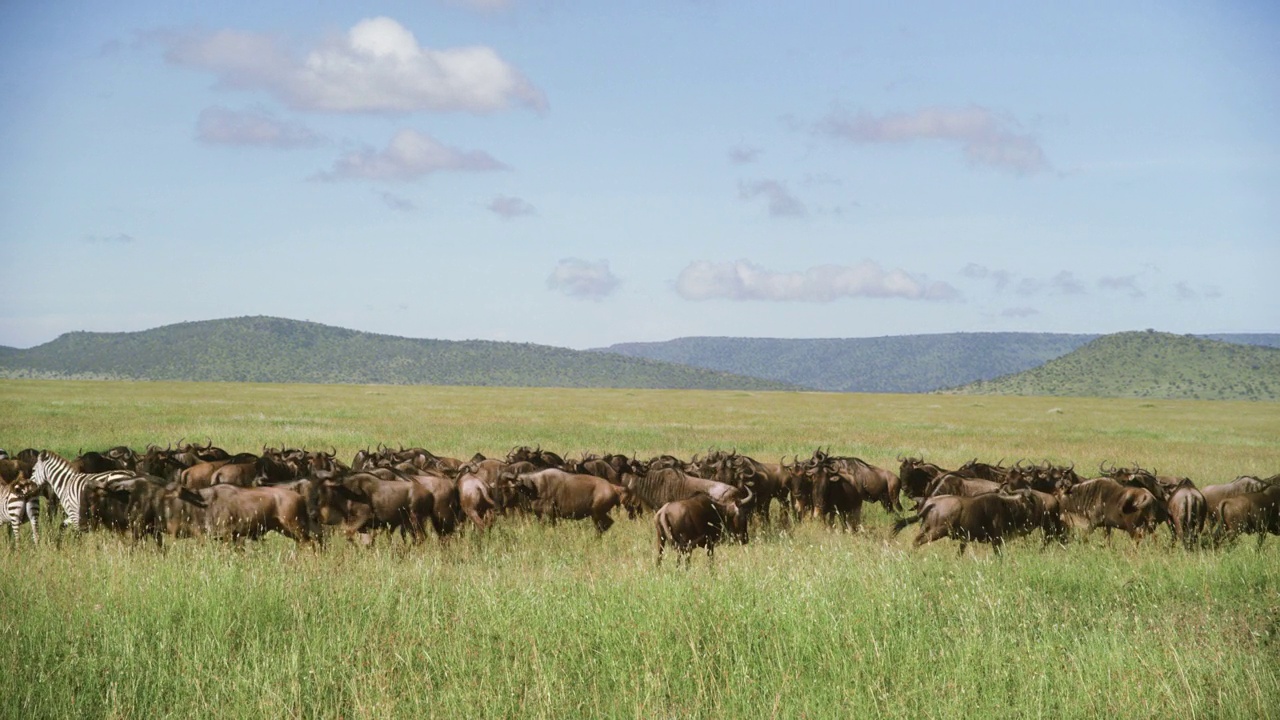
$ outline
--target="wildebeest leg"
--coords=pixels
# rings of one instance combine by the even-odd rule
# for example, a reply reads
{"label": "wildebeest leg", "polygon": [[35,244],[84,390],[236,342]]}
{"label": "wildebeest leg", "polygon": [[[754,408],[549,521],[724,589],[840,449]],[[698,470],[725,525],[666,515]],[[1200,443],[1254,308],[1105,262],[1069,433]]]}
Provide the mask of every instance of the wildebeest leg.
{"label": "wildebeest leg", "polygon": [[602,534],[608,530],[614,523],[614,519],[607,513],[595,515],[594,519],[598,534]]}

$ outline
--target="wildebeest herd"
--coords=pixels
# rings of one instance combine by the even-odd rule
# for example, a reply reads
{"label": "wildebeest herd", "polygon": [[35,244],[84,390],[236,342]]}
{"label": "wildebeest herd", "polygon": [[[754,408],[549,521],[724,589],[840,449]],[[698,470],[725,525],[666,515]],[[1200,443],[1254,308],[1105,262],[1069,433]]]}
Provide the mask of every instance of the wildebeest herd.
{"label": "wildebeest herd", "polygon": [[[1264,479],[1250,476],[1199,488],[1189,478],[1163,475],[1138,467],[1099,466],[1097,477],[1080,477],[1073,466],[1020,461],[1010,466],[973,461],[949,470],[917,458],[901,458],[897,474],[855,458],[815,450],[809,458],[763,462],[734,451],[717,450],[685,460],[668,455],[642,460],[619,454],[590,454],[574,459],[537,447],[517,447],[500,459],[477,454],[467,460],[438,456],[423,448],[378,447],[357,452],[349,464],[324,451],[264,447],[261,453],[232,454],[220,447],[179,442],[177,446],[150,446],[141,454],[124,445],[66,460],[52,452],[27,449],[12,456],[0,449],[0,508],[16,542],[21,524],[30,521],[35,541],[41,502],[62,507],[66,523],[82,531],[104,529],[162,544],[164,537],[210,537],[238,544],[274,531],[303,544],[320,544],[334,530],[353,542],[370,543],[379,531],[417,544],[433,533],[444,540],[467,524],[480,534],[505,515],[528,514],[549,522],[590,519],[599,534],[610,530],[615,510],[633,519],[652,513],[658,563],[669,545],[687,562],[694,547],[712,553],[723,537],[746,544],[751,522],[791,525],[810,517],[853,532],[861,528],[863,504],[878,504],[897,517],[892,533],[919,523],[915,547],[947,537],[957,541],[962,554],[968,542],[989,543],[998,553],[1006,540],[1039,531],[1046,542],[1066,543],[1074,528],[1123,530],[1137,540],[1166,524],[1174,541],[1191,547],[1248,534],[1280,534],[1280,475]],[[905,495],[914,505],[906,512],[900,499]]]}

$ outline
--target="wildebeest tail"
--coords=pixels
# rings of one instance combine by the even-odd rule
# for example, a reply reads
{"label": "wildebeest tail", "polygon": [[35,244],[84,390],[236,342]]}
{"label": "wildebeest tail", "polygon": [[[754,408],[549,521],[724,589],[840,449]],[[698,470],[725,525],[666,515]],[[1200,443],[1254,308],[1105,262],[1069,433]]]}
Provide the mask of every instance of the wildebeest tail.
{"label": "wildebeest tail", "polygon": [[915,523],[920,522],[923,517],[923,510],[915,514],[899,520],[895,522],[892,531],[892,535],[895,536],[908,526]]}

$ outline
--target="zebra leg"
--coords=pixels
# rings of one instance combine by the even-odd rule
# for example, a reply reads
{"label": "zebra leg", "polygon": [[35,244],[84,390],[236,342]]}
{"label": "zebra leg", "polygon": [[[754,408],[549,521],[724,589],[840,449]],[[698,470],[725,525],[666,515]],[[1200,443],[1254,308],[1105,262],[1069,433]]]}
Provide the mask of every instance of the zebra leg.
{"label": "zebra leg", "polygon": [[[31,524],[33,539],[33,544],[38,545],[38,532],[39,498],[33,498],[27,501],[25,508],[29,520]],[[17,533],[18,529],[16,524],[14,528],[15,536],[15,540],[17,540]]]}

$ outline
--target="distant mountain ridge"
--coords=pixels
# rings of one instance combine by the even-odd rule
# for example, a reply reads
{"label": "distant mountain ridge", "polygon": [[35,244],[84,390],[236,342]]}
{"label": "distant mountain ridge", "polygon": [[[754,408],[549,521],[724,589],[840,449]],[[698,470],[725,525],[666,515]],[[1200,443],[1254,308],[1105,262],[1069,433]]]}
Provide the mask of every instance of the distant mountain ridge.
{"label": "distant mountain ridge", "polygon": [[[1251,378],[1232,358],[1280,347],[1280,334],[1216,335],[1209,337],[1257,346],[1225,345],[1236,350],[1184,357],[1183,366],[1198,368],[1195,375],[1175,387],[1152,386],[1134,372],[1115,372],[1108,367],[1142,368],[1174,352],[1146,343],[1125,343],[1106,367],[1091,360],[1078,371],[1112,379],[1091,384],[1068,377],[1061,360],[1114,336],[1034,333],[961,333],[860,338],[804,339],[693,337],[655,343],[629,343],[588,351],[509,342],[414,339],[376,334],[308,322],[260,316],[181,323],[134,333],[71,332],[31,349],[0,347],[0,377],[286,382],[765,390],[804,389],[843,392],[917,393],[931,391],[1127,395],[1169,391],[1180,397],[1270,397],[1269,377]],[[1025,381],[1007,380],[1043,368],[1056,368],[1055,382]],[[1161,344],[1189,338],[1218,348],[1224,342],[1150,332]],[[1220,387],[1225,377],[1239,374],[1238,391]]]}
{"label": "distant mountain ridge", "polygon": [[1072,352],[1036,368],[991,380],[979,381],[947,391],[965,394],[1051,395],[1114,397],[1155,397],[1167,399],[1280,400],[1280,350],[1275,347],[1229,343],[1206,338],[1149,331],[1129,332],[1103,336]]}
{"label": "distant mountain ridge", "polygon": [[953,333],[838,339],[798,339],[690,337],[655,343],[629,343],[600,348],[605,351],[738,373],[821,390],[847,392],[919,393],[1026,370],[1065,354],[1093,340],[1098,335],[1031,333]]}
{"label": "distant mountain ridge", "polygon": [[137,332],[115,333],[71,332],[31,349],[0,348],[0,373],[9,377],[26,377],[308,383],[397,384],[772,390],[793,388],[788,384],[664,362],[539,345],[485,341],[422,340],[375,334],[301,321],[267,317],[246,317],[183,323]]}

